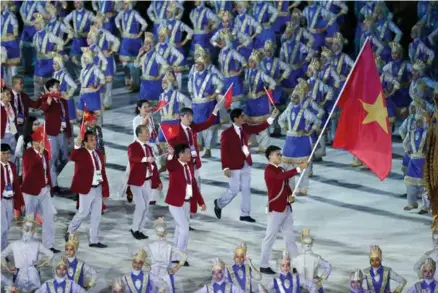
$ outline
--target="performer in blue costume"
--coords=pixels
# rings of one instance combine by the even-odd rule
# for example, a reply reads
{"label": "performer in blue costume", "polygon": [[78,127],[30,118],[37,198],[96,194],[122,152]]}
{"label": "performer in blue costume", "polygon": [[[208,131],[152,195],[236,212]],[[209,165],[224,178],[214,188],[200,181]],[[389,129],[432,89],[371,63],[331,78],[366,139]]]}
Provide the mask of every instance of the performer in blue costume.
{"label": "performer in blue costume", "polygon": [[233,2],[235,1],[225,0],[216,0],[214,1],[208,1],[209,6],[211,6],[213,10],[216,15],[220,15],[221,12],[226,12],[224,11],[231,13],[233,12]]}
{"label": "performer in blue costume", "polygon": [[244,1],[240,1],[236,3],[237,15],[234,21],[234,25],[238,31],[247,35],[251,38],[251,43],[244,48],[243,48],[238,52],[242,55],[248,60],[253,50],[253,44],[254,40],[262,31],[262,27],[247,11],[249,2]]}
{"label": "performer in blue costume", "polygon": [[35,18],[34,23],[36,31],[34,35],[33,41],[33,45],[35,49],[37,56],[37,60],[34,73],[34,97],[39,97],[43,91],[43,86],[48,79],[52,77],[53,73],[53,52],[58,52],[63,50],[64,43],[62,39],[57,37],[52,33],[44,29],[45,24],[45,20],[43,14],[38,13],[34,16]]}
{"label": "performer in blue costume", "polygon": [[52,77],[56,79],[60,82],[60,91],[63,98],[67,100],[68,108],[68,115],[71,124],[76,122],[76,111],[75,102],[73,97],[75,92],[78,87],[76,83],[71,76],[67,70],[64,65],[64,57],[56,52],[53,58],[53,68],[54,72]]}
{"label": "performer in blue costume", "polygon": [[115,6],[115,1],[105,0],[93,0],[92,3],[93,10],[95,11],[97,16],[98,15],[103,16],[104,22],[102,25],[102,28],[107,31],[111,33],[112,35],[116,34],[115,17],[116,17]]}
{"label": "performer in blue costume", "polygon": [[[415,123],[416,109],[414,103],[411,103],[409,107],[409,112],[407,117],[399,128],[399,133],[402,140],[403,142],[411,132],[415,129]],[[404,156],[402,161],[402,165],[401,169],[403,173],[403,175],[406,175],[407,167],[408,169],[409,159],[409,154],[406,152],[404,152]]]}
{"label": "performer in blue costume", "polygon": [[245,58],[236,51],[234,45],[235,38],[230,30],[221,30],[221,34],[220,39],[225,42],[225,46],[221,50],[219,54],[219,66],[222,74],[224,78],[224,90],[228,89],[233,83],[233,98],[231,106],[231,109],[236,108],[243,108],[244,93],[244,89],[242,73],[247,65]]}
{"label": "performer in blue costume", "polygon": [[375,21],[374,17],[370,15],[366,17],[363,23],[363,32],[360,39],[360,47],[362,47],[367,39],[368,38],[370,39],[371,47],[374,53],[374,56],[379,57],[381,57],[381,55],[384,49],[384,44],[382,43],[377,35],[377,32],[375,26]]}
{"label": "performer in blue costume", "polygon": [[421,26],[416,25],[411,28],[411,36],[412,40],[410,44],[409,43],[408,53],[411,63],[415,63],[417,60],[421,60],[429,66],[432,65],[435,55],[433,50],[427,47],[423,40],[421,35],[422,31]]}
{"label": "performer in blue costume", "polygon": [[169,1],[155,0],[153,1],[152,1],[147,10],[147,14],[150,20],[154,23],[153,29],[153,33],[156,37],[157,35],[159,26],[160,26],[163,21],[165,21],[168,8],[170,5],[175,6],[176,10],[175,11],[176,14],[175,17],[180,20],[184,11],[184,7],[177,1]]}
{"label": "performer in blue costume", "polygon": [[262,27],[262,31],[256,36],[254,44],[254,48],[259,50],[263,48],[264,44],[270,39],[275,45],[276,41],[276,37],[274,29],[272,27],[278,15],[277,9],[267,1],[257,0],[253,5],[252,9],[253,13],[253,17],[260,23]]}
{"label": "performer in blue costume", "polygon": [[119,54],[119,58],[125,70],[125,84],[128,90],[134,90],[139,87],[138,72],[135,68],[134,63],[142,45],[142,34],[147,30],[147,23],[136,10],[133,9],[134,4],[130,0],[125,0],[123,3],[123,10],[119,12],[115,20],[115,24],[121,35],[121,44]]}
{"label": "performer in blue costume", "polygon": [[[235,264],[230,267],[227,267],[226,274],[228,277],[228,281],[237,287],[241,288],[243,292],[253,292],[252,280],[260,281],[262,277],[259,271],[253,264],[250,258],[247,257],[247,247],[245,243],[241,243],[234,251],[234,260]],[[247,264],[244,262],[247,261]]]}
{"label": "performer in blue costume", "polygon": [[364,277],[363,273],[360,269],[356,269],[350,276],[350,293],[369,293],[369,291],[365,291],[363,287],[363,283]]}
{"label": "performer in blue costume", "polygon": [[12,85],[12,77],[17,74],[17,66],[20,62],[20,53],[18,39],[18,22],[16,17],[13,13],[9,11],[8,4],[9,6],[9,1],[2,1],[0,5],[1,10],[0,27],[1,31],[0,38],[1,46],[5,48],[7,53],[6,61],[4,65],[6,65],[6,69],[5,71],[6,75],[2,75],[2,77],[8,85]]}
{"label": "performer in blue costume", "polygon": [[238,287],[229,282],[225,274],[226,272],[226,267],[224,262],[221,259],[217,258],[213,260],[212,273],[212,280],[211,284],[208,284],[193,293],[225,293],[223,292],[230,293],[241,293],[245,292]]}
{"label": "performer in blue costume", "polygon": [[162,91],[161,85],[162,81],[162,77],[167,70],[169,66],[165,59],[155,50],[155,39],[153,34],[147,31],[145,34],[144,46],[140,50],[138,55],[134,63],[135,67],[141,68],[141,82],[140,93],[137,100],[157,101]]}
{"label": "performer in blue costume", "polygon": [[191,51],[194,52],[196,44],[203,47],[207,50],[212,50],[213,48],[209,41],[213,34],[219,25],[220,21],[219,17],[206,7],[202,0],[195,1],[195,7],[190,13],[190,19],[194,28],[193,39],[191,43]]}
{"label": "performer in blue costume", "polygon": [[[366,288],[372,292],[390,292],[401,293],[406,284],[406,280],[393,271],[390,267],[382,266],[382,252],[379,246],[373,244],[370,248],[370,253],[369,257],[371,266],[366,268],[362,270],[365,275]],[[393,281],[398,284],[395,290],[390,290],[390,281]]]}
{"label": "performer in blue costume", "polygon": [[400,42],[403,34],[399,28],[395,24],[385,13],[386,5],[383,2],[376,4],[373,14],[376,20],[376,33],[378,37],[385,47],[381,55],[381,57],[385,62],[389,62],[391,59],[391,50],[389,44],[391,42]]}
{"label": "performer in blue costume", "polygon": [[79,285],[75,282],[67,278],[67,274],[68,266],[69,268],[68,262],[65,258],[61,258],[60,260],[56,262],[54,270],[54,279],[51,279],[45,282],[39,289],[34,292],[37,293],[50,293],[57,292],[82,293],[86,293],[86,290]]}
{"label": "performer in blue costume", "polygon": [[[45,8],[48,14],[50,19],[46,25],[45,29],[49,31],[59,38],[64,39],[64,36],[67,35],[67,37],[64,42],[65,45],[73,38],[74,32],[61,21],[57,18],[58,13],[57,8],[53,5],[49,3],[46,3]],[[59,53],[61,53],[61,55],[65,55],[65,51]]]}
{"label": "performer in blue costume", "polygon": [[437,280],[434,279],[434,275],[436,271],[436,262],[430,257],[429,257],[425,259],[424,263],[421,267],[421,280],[415,283],[407,292],[408,293],[414,293],[433,292],[437,292],[438,288]]}
{"label": "performer in blue costume", "polygon": [[304,8],[302,15],[306,21],[307,27],[314,37],[315,41],[313,45],[312,49],[318,50],[324,45],[325,41],[325,32],[329,26],[336,22],[336,18],[334,14],[322,6],[317,4],[312,1],[308,1],[309,5]]}
{"label": "performer in blue costume", "polygon": [[290,21],[291,17],[289,10],[290,8],[290,2],[293,2],[285,0],[287,1],[281,0],[283,1],[273,1],[273,4],[278,12],[277,18],[272,26],[275,33],[277,34],[283,32],[288,22]]}

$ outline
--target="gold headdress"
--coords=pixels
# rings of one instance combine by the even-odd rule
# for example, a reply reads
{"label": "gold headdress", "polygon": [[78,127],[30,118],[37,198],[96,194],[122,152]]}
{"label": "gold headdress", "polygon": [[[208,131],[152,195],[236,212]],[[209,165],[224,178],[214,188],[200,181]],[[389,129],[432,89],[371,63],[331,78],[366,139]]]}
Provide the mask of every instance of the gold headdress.
{"label": "gold headdress", "polygon": [[300,9],[296,8],[294,8],[291,13],[291,18],[294,18],[300,20],[302,16],[302,13]]}
{"label": "gold headdress", "polygon": [[147,255],[146,251],[142,249],[138,249],[134,254],[132,259],[138,261],[140,261],[144,263],[146,261]]}
{"label": "gold headdress", "polygon": [[401,43],[395,42],[389,42],[389,45],[391,49],[392,53],[397,53],[401,54],[403,53],[403,49],[401,45],[399,44]]}
{"label": "gold headdress", "polygon": [[370,259],[373,258],[379,258],[377,259],[382,260],[382,252],[379,246],[375,245],[371,245],[370,248],[370,253],[369,257]]}
{"label": "gold headdress", "polygon": [[311,237],[310,230],[309,228],[304,228],[301,232],[301,243],[307,245],[312,245],[313,243],[313,238]]}
{"label": "gold headdress", "polygon": [[45,20],[43,14],[40,13],[36,13],[32,16],[34,16],[34,22],[32,23],[36,24],[39,23],[43,25],[45,24]]}
{"label": "gold headdress", "polygon": [[262,55],[259,50],[254,49],[253,50],[249,58],[249,60],[252,60],[258,63],[259,62],[262,60]]}
{"label": "gold headdress", "polygon": [[55,269],[57,269],[62,266],[67,267],[67,269],[69,265],[67,259],[65,257],[61,257],[55,264]]}
{"label": "gold headdress", "polygon": [[213,261],[212,271],[224,270],[225,268],[225,263],[219,258],[215,258]]}
{"label": "gold headdress", "polygon": [[169,3],[168,1],[167,11],[172,12],[174,14],[176,13],[178,8],[176,4],[174,3],[176,2],[171,1]]}
{"label": "gold headdress", "polygon": [[267,51],[271,52],[275,50],[275,45],[273,41],[271,40],[267,40],[264,44],[264,48],[262,48],[266,51]]}
{"label": "gold headdress", "polygon": [[326,38],[326,40],[330,43],[342,45],[347,44],[348,42],[343,36],[340,32],[336,32],[334,36],[331,38]]}
{"label": "gold headdress", "polygon": [[245,256],[247,252],[247,247],[245,243],[243,242],[242,242],[235,248],[234,253],[236,255],[241,255]]}
{"label": "gold headdress", "polygon": [[375,22],[375,18],[371,15],[367,15],[369,16],[366,16],[364,20],[364,24],[369,25],[373,25]]}
{"label": "gold headdress", "polygon": [[436,269],[436,262],[430,257],[426,258],[426,259],[421,267],[421,271],[422,271],[429,268],[430,270],[431,268],[434,272]]}
{"label": "gold headdress", "polygon": [[426,69],[426,65],[422,60],[418,59],[417,59],[413,65],[412,68],[418,71],[422,72]]}
{"label": "gold headdress", "polygon": [[350,276],[350,281],[361,281],[365,278],[364,277],[362,270],[358,269],[356,269]]}
{"label": "gold headdress", "polygon": [[208,53],[207,52],[201,45],[197,44],[195,46],[195,53],[194,51],[195,59],[196,59],[200,56],[206,56]]}
{"label": "gold headdress", "polygon": [[80,238],[78,234],[76,233],[73,233],[69,234],[68,240],[65,244],[65,246],[72,246],[74,249],[76,253],[79,247],[80,239]]}
{"label": "gold headdress", "polygon": [[303,78],[298,78],[298,83],[294,89],[291,95],[293,96],[297,96],[302,100],[307,92],[308,90],[308,85],[306,81],[307,80],[301,79]]}
{"label": "gold headdress", "polygon": [[[154,228],[156,232],[159,236],[161,236],[165,235],[167,230],[166,225],[166,224],[163,217],[159,217],[154,223]],[[169,76],[172,76],[173,80],[175,80],[172,73],[168,71],[164,77],[164,79],[167,79],[172,78]]]}
{"label": "gold headdress", "polygon": [[248,8],[250,4],[250,2],[248,1],[235,0],[236,3],[235,3],[237,7],[242,6],[246,8]]}
{"label": "gold headdress", "polygon": [[97,24],[103,25],[105,23],[106,19],[105,15],[101,13],[99,13],[94,17],[93,22],[95,23],[99,23]]}
{"label": "gold headdress", "polygon": [[155,42],[155,38],[153,34],[150,32],[145,32],[145,35],[144,42],[148,42],[153,43]]}
{"label": "gold headdress", "polygon": [[280,260],[280,264],[282,264],[288,262],[290,263],[291,259],[289,255],[289,254],[288,250],[284,250],[282,253],[282,258]]}
{"label": "gold headdress", "polygon": [[333,54],[333,52],[328,48],[324,46],[323,46],[321,50],[322,50],[321,53],[321,55],[327,58],[328,59],[332,58]]}
{"label": "gold headdress", "polygon": [[285,33],[292,33],[294,30],[296,26],[295,27],[294,23],[289,21],[290,22],[287,22],[285,30]]}
{"label": "gold headdress", "polygon": [[52,16],[56,16],[57,12],[57,10],[55,6],[48,2],[47,2],[45,6],[45,8],[48,14]]}
{"label": "gold headdress", "polygon": [[94,57],[93,53],[90,49],[89,47],[81,47],[81,51],[83,52],[82,57],[86,59],[91,59],[91,61]]}
{"label": "gold headdress", "polygon": [[196,58],[195,63],[198,63],[207,64],[208,62],[209,61],[207,56],[205,55],[200,55]]}
{"label": "gold headdress", "polygon": [[231,12],[227,10],[221,10],[218,15],[221,19],[223,21],[228,20],[232,20],[233,18],[233,16]]}
{"label": "gold headdress", "polygon": [[35,218],[34,214],[29,214],[24,218],[22,224],[23,222],[23,227],[27,227],[31,229],[35,229],[38,225],[39,226],[41,225],[33,219]]}
{"label": "gold headdress", "polygon": [[87,36],[87,38],[94,40],[96,40],[98,33],[98,29],[96,27],[92,26],[91,26]]}
{"label": "gold headdress", "polygon": [[168,29],[165,25],[161,25],[158,30],[158,35],[161,36],[168,36]]}
{"label": "gold headdress", "polygon": [[321,65],[319,59],[315,58],[313,58],[310,63],[308,67],[309,68],[316,72],[320,70],[321,69]]}

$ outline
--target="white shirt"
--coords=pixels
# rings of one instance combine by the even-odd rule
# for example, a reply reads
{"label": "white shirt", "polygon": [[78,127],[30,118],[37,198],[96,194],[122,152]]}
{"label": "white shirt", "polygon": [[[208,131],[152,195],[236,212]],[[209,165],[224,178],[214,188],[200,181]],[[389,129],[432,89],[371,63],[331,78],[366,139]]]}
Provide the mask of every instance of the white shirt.
{"label": "white shirt", "polygon": [[[103,182],[102,173],[102,164],[99,157],[98,153],[94,150],[89,150],[87,149],[91,157],[94,169],[92,184],[93,185],[98,185],[102,183]],[[99,168],[99,170],[97,170],[97,165],[96,167],[94,159],[95,157]]]}
{"label": "white shirt", "polygon": [[[188,166],[187,163],[181,162],[179,159],[178,161],[183,167],[184,171],[184,175],[186,179],[186,182],[190,180],[191,183],[193,182],[193,179],[190,171],[190,167],[188,167],[189,173],[189,178],[187,178],[186,166]],[[186,194],[185,199],[186,201],[190,199],[193,195],[193,193],[192,184],[190,184],[187,183],[186,188]]]}
{"label": "white shirt", "polygon": [[34,149],[34,151],[38,154],[42,161],[44,172],[45,184],[48,184],[47,171],[46,173],[47,168],[47,164],[45,156],[40,154],[38,150]]}
{"label": "white shirt", "polygon": [[[141,162],[144,163],[149,163],[148,160],[149,157],[154,158],[153,152],[153,148],[148,142],[144,142],[140,141],[137,137],[136,142],[140,144],[143,150],[145,156],[142,158]],[[150,154],[148,157],[147,155],[145,147],[145,145],[148,145],[150,148]],[[150,173],[149,169],[146,169],[146,178],[147,178],[153,175]],[[151,164],[151,170],[155,169],[154,168],[154,165]]]}
{"label": "white shirt", "polygon": [[[0,162],[2,166],[2,168],[7,168],[9,173],[9,181],[12,186],[13,180],[13,175],[12,168],[10,166],[9,162],[5,164],[2,162]],[[6,175],[6,171],[7,170],[3,169],[4,173],[4,177],[5,183],[6,185],[7,180]]]}

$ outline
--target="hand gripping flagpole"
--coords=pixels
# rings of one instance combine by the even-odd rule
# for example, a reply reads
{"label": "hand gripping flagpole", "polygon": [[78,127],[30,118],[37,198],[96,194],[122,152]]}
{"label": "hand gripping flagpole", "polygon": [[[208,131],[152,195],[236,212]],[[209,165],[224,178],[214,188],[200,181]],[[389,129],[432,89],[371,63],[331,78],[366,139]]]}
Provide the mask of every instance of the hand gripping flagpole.
{"label": "hand gripping flagpole", "polygon": [[[323,137],[324,133],[333,114],[339,101],[350,78],[365,47],[370,40],[369,36],[365,41],[360,51],[358,56],[355,61],[352,68],[349,73],[347,78],[344,83],[342,88],[333,106],[325,123],[317,140],[307,161],[307,163],[310,163],[313,156],[317,148],[320,141]],[[292,197],[295,197],[295,195],[307,169],[307,168],[303,170],[302,170],[300,174],[300,176],[293,190]]]}

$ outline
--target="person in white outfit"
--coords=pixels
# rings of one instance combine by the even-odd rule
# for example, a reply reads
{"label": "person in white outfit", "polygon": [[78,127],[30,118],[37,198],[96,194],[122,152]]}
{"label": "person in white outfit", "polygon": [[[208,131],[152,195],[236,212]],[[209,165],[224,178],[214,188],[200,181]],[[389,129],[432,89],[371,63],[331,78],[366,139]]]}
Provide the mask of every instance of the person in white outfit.
{"label": "person in white outfit", "polygon": [[[146,249],[149,253],[151,262],[150,263],[151,269],[151,273],[159,277],[164,280],[171,289],[170,293],[175,293],[174,275],[184,264],[187,259],[187,255],[166,239],[167,233],[166,223],[162,217],[159,217],[154,223],[154,228],[158,239],[154,241],[147,245]],[[173,267],[170,266],[172,260],[173,254],[178,255],[179,262]]]}
{"label": "person in white outfit", "polygon": [[[33,221],[34,215],[28,215],[28,217],[24,219],[23,226],[23,232],[22,239],[11,242],[1,253],[1,262],[3,267],[5,267],[8,272],[14,275],[13,281],[16,288],[25,292],[34,290],[40,288],[41,284],[40,276],[38,270],[38,268],[50,263],[53,257],[53,252],[46,248],[45,248],[43,244],[33,238],[37,223]],[[15,267],[9,267],[5,258],[12,255],[13,257]],[[47,261],[41,262],[40,253],[47,257]]]}

